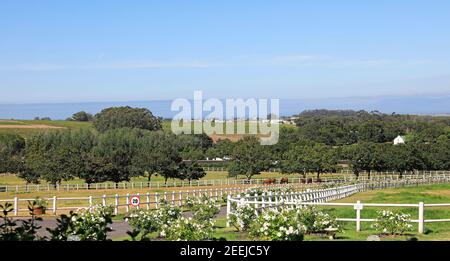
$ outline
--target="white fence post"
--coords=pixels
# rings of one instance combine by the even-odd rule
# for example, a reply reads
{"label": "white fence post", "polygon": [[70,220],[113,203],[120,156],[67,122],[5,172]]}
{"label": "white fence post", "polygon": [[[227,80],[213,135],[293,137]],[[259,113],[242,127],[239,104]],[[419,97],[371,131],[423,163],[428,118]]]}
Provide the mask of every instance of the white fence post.
{"label": "white fence post", "polygon": [[53,206],[52,211],[53,209],[53,214],[57,215],[56,214],[57,206],[57,198],[55,195],[53,198]]}
{"label": "white fence post", "polygon": [[14,215],[17,216],[18,214],[19,209],[18,202],[18,197],[14,197]]}
{"label": "white fence post", "polygon": [[361,229],[361,212],[360,205],[361,207],[361,203],[358,199],[357,204],[358,205],[354,207],[356,207],[356,230],[358,233]]}
{"label": "white fence post", "polygon": [[130,194],[127,194],[126,197],[126,212],[128,213],[130,209],[129,205],[130,203]]}
{"label": "white fence post", "polygon": [[227,204],[226,219],[227,219],[226,223],[226,227],[230,227],[229,220],[229,214],[231,210],[231,196],[229,193],[227,196]]}
{"label": "white fence post", "polygon": [[115,194],[115,200],[114,207],[115,205],[114,210],[115,215],[119,214],[118,213],[119,197],[119,195],[117,194]]}
{"label": "white fence post", "polygon": [[88,201],[89,199],[89,210],[92,211],[93,201],[92,200],[92,196],[89,196]]}
{"label": "white fence post", "polygon": [[419,202],[418,208],[419,212],[418,221],[418,233],[423,234],[424,232],[424,204],[423,202]]}
{"label": "white fence post", "polygon": [[[140,209],[140,204],[135,207],[138,209]],[[140,198],[140,193],[135,194]]]}

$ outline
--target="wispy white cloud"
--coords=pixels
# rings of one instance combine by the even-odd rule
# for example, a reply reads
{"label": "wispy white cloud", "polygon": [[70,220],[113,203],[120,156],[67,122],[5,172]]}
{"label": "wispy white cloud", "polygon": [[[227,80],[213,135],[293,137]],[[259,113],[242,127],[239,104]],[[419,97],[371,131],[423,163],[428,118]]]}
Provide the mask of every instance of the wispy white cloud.
{"label": "wispy white cloud", "polygon": [[306,55],[292,54],[294,55],[277,56],[267,59],[260,64],[276,66],[304,66],[327,67],[337,67],[335,68],[344,67],[374,67],[393,66],[414,65],[430,63],[433,61],[427,60],[402,60],[398,59],[376,58],[365,59],[345,58],[335,57],[323,55]]}
{"label": "wispy white cloud", "polygon": [[169,68],[204,68],[219,67],[224,65],[219,63],[214,63],[206,61],[192,61],[170,62],[148,61],[142,61],[136,60],[134,61],[120,61],[105,63],[96,64],[81,66],[80,69],[146,69]]}
{"label": "wispy white cloud", "polygon": [[0,70],[27,71],[44,71],[71,70],[76,69],[74,70],[111,69],[119,70],[124,69],[147,69],[170,68],[207,68],[218,67],[223,66],[223,64],[217,63],[213,63],[205,61],[194,61],[166,62],[152,61],[138,60],[131,61],[117,61],[97,63],[87,64],[73,64],[69,65],[63,64],[47,64],[49,63],[25,64],[14,65],[8,66],[4,65],[0,65]]}
{"label": "wispy white cloud", "polygon": [[31,64],[31,63],[15,65],[0,65],[0,70],[5,71],[47,71],[70,70],[120,70],[143,69],[172,69],[181,68],[202,69],[228,67],[253,67],[266,66],[270,67],[293,66],[304,66],[330,68],[372,67],[404,66],[428,64],[433,62],[429,60],[407,60],[380,58],[368,59],[341,58],[323,55],[301,54],[293,54],[291,55],[284,55],[268,57],[261,57],[255,56],[239,59],[234,58],[229,61],[223,62],[203,60],[179,61],[167,61],[135,60],[109,61],[102,62],[81,64],[63,64],[41,63]]}
{"label": "wispy white cloud", "polygon": [[8,70],[17,71],[51,71],[67,69],[68,67],[64,65],[60,64],[39,63],[35,63],[37,64],[29,64],[9,65],[0,65],[0,70],[5,71],[10,71]]}
{"label": "wispy white cloud", "polygon": [[273,63],[297,63],[312,62],[325,61],[330,58],[326,57],[328,56],[314,55],[288,55],[284,56],[276,56],[270,59]]}

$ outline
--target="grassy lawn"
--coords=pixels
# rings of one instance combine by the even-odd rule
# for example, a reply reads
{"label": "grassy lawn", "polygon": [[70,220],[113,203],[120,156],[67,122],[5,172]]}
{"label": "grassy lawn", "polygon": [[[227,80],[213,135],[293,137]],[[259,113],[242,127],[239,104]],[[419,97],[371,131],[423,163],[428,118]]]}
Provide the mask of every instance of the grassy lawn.
{"label": "grassy lawn", "polygon": [[[358,200],[364,203],[411,203],[415,204],[422,201],[426,204],[437,203],[450,203],[450,184],[437,184],[435,185],[423,185],[416,187],[368,191],[360,193],[344,199],[339,200],[336,202],[350,202],[354,203]],[[409,234],[404,236],[383,238],[382,240],[405,240],[411,238],[415,238],[419,240],[450,240],[450,222],[441,222],[437,223],[425,223],[425,234],[417,234],[417,224],[413,224],[414,228]],[[342,222],[344,229],[344,233],[339,234],[339,239],[348,240],[366,240],[368,235],[377,234],[371,227],[372,222],[361,222],[361,232],[356,232],[356,226],[354,222]],[[384,209],[391,210],[395,209],[410,214],[412,219],[418,219],[418,208],[412,207],[398,207],[400,208],[387,207],[383,208],[379,207],[365,207],[361,212],[361,218],[375,218],[378,210]],[[446,219],[450,218],[450,207],[425,207],[424,215],[426,219]],[[323,209],[334,215],[341,218],[355,218],[356,214],[352,207],[328,207]],[[315,238],[309,238],[314,240]]]}
{"label": "grassy lawn", "polygon": [[[436,185],[427,185],[414,188],[389,189],[378,191],[369,191],[360,193],[335,202],[355,202],[358,200],[368,203],[417,203],[421,201],[425,203],[450,203],[450,184],[440,184]],[[425,223],[425,234],[417,234],[417,225],[415,224],[413,230],[401,236],[390,237],[382,237],[381,241],[399,241],[412,240],[427,241],[450,240],[450,222],[443,222],[439,223]],[[343,227],[343,232],[337,234],[336,241],[343,241],[347,240],[354,241],[365,241],[369,235],[375,235],[380,233],[371,228],[371,222],[362,222],[361,231],[356,233],[356,226],[354,222],[340,222]],[[228,240],[251,240],[246,233],[236,231],[233,227],[227,228],[225,225],[226,221],[225,217],[219,217],[216,222],[217,229],[215,235],[216,238],[224,238]],[[439,219],[450,218],[450,208],[446,207],[425,207],[425,219]],[[351,207],[341,207],[339,208],[324,208],[324,210],[339,217],[355,218],[355,210]],[[376,211],[382,209],[373,207],[362,210],[362,218],[374,218],[376,215]],[[306,235],[304,241],[330,240],[325,237],[314,235]],[[417,208],[401,208],[401,211],[411,214],[413,219],[417,219]]]}
{"label": "grassy lawn", "polygon": [[[450,184],[440,184],[438,185],[426,185],[417,187],[364,192],[335,202],[355,202],[358,200],[368,203],[415,203],[421,201],[428,203],[450,203]],[[381,237],[381,241],[403,241],[412,240],[427,241],[450,240],[450,223],[425,223],[425,234],[417,234],[417,225],[415,225],[413,230],[401,236],[391,236]],[[341,222],[343,228],[343,232],[338,233],[335,241],[365,241],[369,235],[375,235],[380,233],[371,228],[369,223],[362,223],[362,231],[356,232],[355,222]],[[239,232],[233,227],[226,228],[226,216],[221,216],[216,219],[216,230],[213,236],[218,239],[224,239],[230,241],[245,241],[252,240],[246,232]],[[425,218],[450,218],[450,208],[430,208],[425,208]],[[324,210],[340,217],[355,217],[355,211],[351,208],[324,208]],[[362,218],[373,218],[377,209],[380,210],[381,208],[367,208],[362,211]],[[304,241],[330,240],[324,236],[312,235],[305,235]],[[402,208],[402,211],[411,214],[413,219],[417,217],[417,209],[411,208]],[[127,236],[114,239],[115,240],[130,240]]]}

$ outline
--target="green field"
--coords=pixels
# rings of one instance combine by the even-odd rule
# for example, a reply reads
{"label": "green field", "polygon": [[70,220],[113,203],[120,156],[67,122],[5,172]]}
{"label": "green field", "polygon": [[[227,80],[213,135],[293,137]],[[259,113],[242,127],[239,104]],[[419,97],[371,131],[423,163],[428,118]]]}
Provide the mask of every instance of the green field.
{"label": "green field", "polygon": [[[0,121],[0,133],[15,133],[20,135],[25,138],[27,138],[32,135],[40,132],[57,131],[63,129],[87,129],[92,128],[92,123],[87,122],[65,121],[61,121],[57,120],[53,121],[43,120],[19,120],[15,121]],[[46,125],[52,127],[58,127],[62,129],[47,128],[49,129],[43,128],[32,128],[33,125]],[[2,128],[2,125],[17,125],[17,128]]]}
{"label": "green field", "polygon": [[3,125],[26,125],[26,124],[22,122],[12,121],[0,121],[0,126]]}
{"label": "green field", "polygon": [[[355,202],[358,200],[368,203],[417,203],[420,201],[427,203],[450,203],[450,184],[441,184],[437,185],[427,185],[411,188],[390,189],[375,191],[369,191],[357,194],[347,198],[335,202]],[[425,223],[425,234],[417,234],[417,225],[415,225],[413,230],[402,236],[388,237],[382,237],[381,241],[399,241],[414,240],[425,241],[450,240],[450,223]],[[365,241],[368,236],[380,233],[370,228],[370,224],[362,222],[362,230],[357,233],[353,222],[341,222],[344,228],[343,232],[337,234],[335,241]],[[245,232],[238,232],[232,227],[226,228],[226,218],[222,216],[216,219],[216,227],[215,238],[223,238],[227,240],[246,241],[251,240]],[[425,208],[425,218],[450,218],[450,208]],[[355,217],[355,212],[350,206],[346,209],[326,208],[325,210],[340,217]],[[306,235],[304,241],[330,240],[325,237],[313,235]],[[362,212],[362,218],[374,217],[376,209],[364,209]],[[405,208],[401,210],[411,214],[413,219],[416,218],[417,209]],[[114,240],[129,240],[129,237],[121,237]]]}
{"label": "green field", "polygon": [[[340,200],[340,202],[355,202],[358,200],[368,203],[415,203],[424,202],[425,204],[438,203],[450,203],[450,184],[438,184],[436,185],[430,185],[420,186],[413,188],[389,189],[381,191],[370,191],[358,194],[348,198]],[[450,240],[450,222],[442,222],[438,223],[425,223],[425,234],[421,235],[417,233],[417,224],[414,229],[411,233],[420,240]],[[450,207],[425,207],[424,219],[446,219],[450,218]],[[330,210],[334,214],[341,217],[355,217],[355,211],[351,209],[336,209]],[[402,208],[384,208],[387,209],[397,209],[403,212],[411,215],[412,219],[418,219],[418,208],[400,207]],[[370,233],[370,223],[361,222],[362,233],[354,233],[353,237],[360,239]],[[376,211],[381,209],[373,207],[364,209],[361,213],[361,218],[374,218],[376,215]],[[355,223],[345,225],[350,229],[349,237],[355,229]]]}
{"label": "green field", "polygon": [[[38,132],[58,130],[58,129],[27,128],[26,129],[22,126],[42,125],[46,125],[54,127],[59,127],[67,129],[86,129],[93,128],[92,123],[90,122],[65,121],[63,120],[14,120],[12,121],[8,120],[4,121],[0,120],[0,133],[16,133],[24,137],[28,137],[33,134]],[[164,131],[171,132],[171,120],[163,120],[162,125]],[[256,123],[246,121],[245,126],[246,132],[249,132],[250,126],[255,127]],[[1,128],[2,125],[17,125],[17,128]],[[234,131],[238,130],[237,129],[237,125],[241,121],[234,121]],[[292,125],[279,125],[283,128],[290,128],[295,127]],[[226,131],[225,123],[216,123],[219,124],[224,124],[223,130]],[[193,131],[194,122],[191,122],[192,129]],[[258,131],[259,134],[259,128]]]}
{"label": "green field", "polygon": [[[367,203],[417,203],[421,201],[425,203],[450,203],[450,184],[440,184],[436,185],[427,185],[411,188],[388,189],[383,190],[363,192],[335,202],[350,202],[354,203],[358,200]],[[388,237],[381,238],[381,240],[397,241],[412,240],[450,240],[450,222],[442,222],[438,223],[425,223],[425,234],[417,234],[417,224],[414,224],[413,230],[402,236]],[[356,226],[354,222],[341,222],[344,229],[342,233],[338,233],[336,240],[361,240],[365,241],[369,235],[374,235],[379,233],[370,227],[371,222],[362,222],[361,228],[361,232],[356,232]],[[216,237],[223,237],[229,240],[249,240],[248,236],[244,233],[240,232],[236,232],[234,228],[225,228],[226,219],[220,217],[217,221],[217,230]],[[427,207],[425,210],[425,219],[446,219],[450,218],[450,207]],[[355,211],[352,207],[328,207],[322,209],[338,217],[355,218]],[[374,218],[377,210],[382,210],[378,207],[362,209],[362,218]],[[401,211],[411,214],[412,219],[417,219],[417,208],[400,208]],[[306,235],[304,240],[329,240],[323,237],[310,235]],[[393,209],[391,208],[382,208],[385,209]]]}

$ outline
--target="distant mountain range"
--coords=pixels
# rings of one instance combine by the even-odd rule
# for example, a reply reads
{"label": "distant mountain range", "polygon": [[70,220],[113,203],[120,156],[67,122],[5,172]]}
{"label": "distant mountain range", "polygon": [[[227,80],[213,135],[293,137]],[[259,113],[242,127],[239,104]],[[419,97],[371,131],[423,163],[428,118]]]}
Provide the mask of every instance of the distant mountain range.
{"label": "distant mountain range", "polygon": [[[377,110],[381,112],[390,114],[394,112],[400,114],[450,115],[450,94],[444,95],[427,95],[395,96],[363,97],[331,98],[301,99],[280,99],[280,116],[288,116],[298,114],[304,110],[321,109],[342,109],[363,110],[370,111]],[[170,110],[172,100],[161,100],[157,101],[140,101],[118,102],[100,102],[78,103],[53,103],[31,104],[0,104],[0,119],[32,119],[36,117],[49,117],[53,119],[65,119],[69,117],[74,113],[80,111],[86,111],[94,114],[105,108],[115,106],[121,106],[144,107],[149,109],[156,115],[165,118],[171,118],[177,113]]]}

